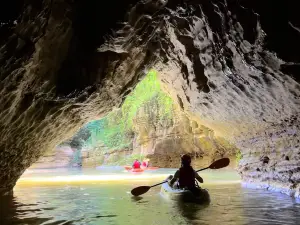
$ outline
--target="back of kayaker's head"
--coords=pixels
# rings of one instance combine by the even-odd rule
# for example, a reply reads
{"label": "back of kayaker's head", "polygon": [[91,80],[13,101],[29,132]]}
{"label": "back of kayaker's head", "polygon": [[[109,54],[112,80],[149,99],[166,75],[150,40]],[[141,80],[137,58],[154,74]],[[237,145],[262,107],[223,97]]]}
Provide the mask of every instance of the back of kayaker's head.
{"label": "back of kayaker's head", "polygon": [[182,167],[190,167],[191,163],[191,157],[189,155],[185,154],[181,156],[181,163]]}

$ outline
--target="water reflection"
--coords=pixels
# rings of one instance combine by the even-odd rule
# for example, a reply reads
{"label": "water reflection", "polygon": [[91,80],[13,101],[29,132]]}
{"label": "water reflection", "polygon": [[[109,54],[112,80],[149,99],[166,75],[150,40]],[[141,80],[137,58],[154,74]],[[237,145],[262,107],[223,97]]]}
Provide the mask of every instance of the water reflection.
{"label": "water reflection", "polygon": [[138,202],[144,198],[140,196],[132,196],[131,198],[133,202]]}
{"label": "water reflection", "polygon": [[[244,216],[248,218],[248,224],[256,224],[267,225],[272,224],[277,225],[283,225],[281,224],[290,225],[299,224],[300,216],[300,209],[299,200],[294,199],[280,193],[273,193],[269,195],[262,191],[257,191],[253,190],[254,194],[251,195],[246,193],[250,190],[244,189],[243,196],[242,194],[243,203],[242,207],[244,208]],[[264,202],[260,201],[263,199]]]}
{"label": "water reflection", "polygon": [[175,203],[176,209],[182,217],[184,217],[188,223],[189,224],[198,224],[197,222],[199,219],[199,211],[204,209],[209,206],[209,203],[200,204],[186,203],[181,202],[177,202]]}
{"label": "water reflection", "polygon": [[31,217],[28,215],[32,214],[39,215],[39,214],[42,210],[44,210],[39,208],[38,204],[23,204],[16,201],[15,197],[11,196],[2,196],[0,200],[0,217],[1,225],[22,224],[41,224],[47,221],[51,221],[51,218],[35,217]]}
{"label": "water reflection", "polygon": [[[297,225],[300,218],[300,205],[288,196],[260,190],[254,190],[241,188],[240,184],[226,183],[218,184],[214,183],[202,185],[209,190],[211,198],[210,204],[202,205],[167,201],[159,195],[160,186],[152,188],[145,194],[138,197],[131,196],[130,191],[134,187],[142,185],[153,185],[161,180],[147,178],[146,180],[140,180],[97,182],[86,181],[78,184],[65,182],[61,183],[49,184],[42,183],[18,184],[14,191],[14,197],[5,197],[0,199],[0,225],[7,225],[35,225],[39,224],[46,225],[53,224],[112,225],[163,225],[167,224],[174,225],[182,224],[203,225],[213,225],[217,224],[228,225],[248,225],[253,224],[272,225],[282,224]],[[222,174],[205,175],[209,178],[222,176]]]}

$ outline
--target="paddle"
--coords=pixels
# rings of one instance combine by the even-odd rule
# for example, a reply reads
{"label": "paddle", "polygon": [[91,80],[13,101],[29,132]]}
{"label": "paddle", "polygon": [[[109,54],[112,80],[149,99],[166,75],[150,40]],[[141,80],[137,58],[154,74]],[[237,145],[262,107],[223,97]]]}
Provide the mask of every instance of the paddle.
{"label": "paddle", "polygon": [[[230,161],[229,158],[223,158],[214,162],[208,167],[195,171],[198,172],[208,169],[218,169],[223,168],[229,165]],[[167,182],[169,180],[166,180],[162,182],[151,186],[140,186],[135,188],[131,190],[131,194],[135,196],[138,196],[143,194],[147,192],[151,188],[162,184]]]}

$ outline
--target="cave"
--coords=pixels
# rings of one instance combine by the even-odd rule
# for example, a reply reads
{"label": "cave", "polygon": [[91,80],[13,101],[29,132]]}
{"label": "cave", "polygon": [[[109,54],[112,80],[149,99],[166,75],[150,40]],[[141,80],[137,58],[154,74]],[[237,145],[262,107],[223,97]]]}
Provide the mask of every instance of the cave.
{"label": "cave", "polygon": [[51,151],[45,153],[38,161],[31,165],[30,169],[55,168],[61,167],[76,168],[96,168],[101,165],[112,166],[118,166],[131,165],[136,158],[141,162],[147,158],[155,167],[164,168],[176,168],[180,163],[180,157],[185,154],[189,154],[193,159],[193,166],[199,168],[225,157],[231,158],[231,168],[235,168],[237,163],[241,158],[240,151],[236,146],[225,139],[214,134],[214,131],[194,120],[182,109],[180,97],[178,97],[178,102],[174,101],[167,91],[164,87],[164,83],[160,81],[159,73],[154,70],[150,70],[146,75],[132,90],[126,97],[119,109],[114,110],[98,120],[94,120],[86,124],[71,138],[59,144],[56,148]]}
{"label": "cave", "polygon": [[[204,1],[188,0],[184,1],[172,0],[119,1],[111,0],[104,5],[100,1],[30,0],[28,1],[10,1],[8,8],[1,7],[0,20],[0,86],[1,115],[0,130],[0,194],[9,194],[24,171],[34,163],[46,152],[54,148],[63,141],[70,139],[84,124],[104,117],[114,110],[121,107],[126,98],[145,76],[152,70],[157,71],[158,77],[165,90],[192,124],[198,124],[194,128],[200,127],[227,141],[240,151],[238,171],[244,183],[249,186],[253,185],[272,190],[277,190],[295,197],[300,197],[299,175],[300,171],[299,138],[300,87],[299,80],[300,22],[295,2],[289,1],[226,0]],[[165,159],[164,167],[174,160],[170,152],[170,157]]]}

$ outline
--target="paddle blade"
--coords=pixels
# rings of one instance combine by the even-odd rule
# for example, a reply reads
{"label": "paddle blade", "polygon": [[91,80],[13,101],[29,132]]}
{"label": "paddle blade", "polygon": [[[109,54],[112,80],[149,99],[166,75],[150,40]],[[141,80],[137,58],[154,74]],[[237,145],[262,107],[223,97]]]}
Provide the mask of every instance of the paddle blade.
{"label": "paddle blade", "polygon": [[137,187],[131,190],[131,194],[135,196],[138,196],[143,194],[147,192],[151,187],[152,186],[141,186]]}
{"label": "paddle blade", "polygon": [[230,161],[229,158],[224,158],[220,159],[212,163],[209,167],[211,169],[218,169],[223,168],[229,165]]}

